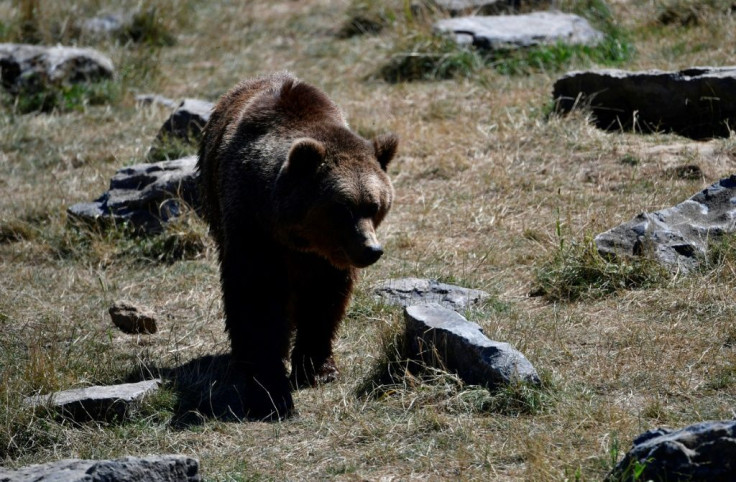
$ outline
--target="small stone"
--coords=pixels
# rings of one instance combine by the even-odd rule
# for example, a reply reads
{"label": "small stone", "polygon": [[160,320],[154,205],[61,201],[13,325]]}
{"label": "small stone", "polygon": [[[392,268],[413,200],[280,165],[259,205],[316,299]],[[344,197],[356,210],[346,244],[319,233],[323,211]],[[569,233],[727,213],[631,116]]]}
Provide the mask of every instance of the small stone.
{"label": "small stone", "polygon": [[488,293],[480,290],[465,288],[432,280],[415,278],[404,278],[400,279],[392,279],[381,282],[373,289],[377,298],[391,304],[406,306],[434,302],[456,311],[461,311],[478,304],[490,296]]}
{"label": "small stone", "polygon": [[110,482],[114,481],[153,482],[198,482],[202,479],[199,474],[199,460],[180,455],[160,455],[162,456],[128,457],[112,460],[89,460],[69,459],[33,465],[14,470],[8,470],[0,467],[0,482],[34,482],[38,481],[59,482]]}
{"label": "small stone", "polygon": [[39,395],[26,398],[23,402],[28,406],[34,408],[42,407],[53,408],[63,416],[78,422],[94,420],[109,420],[125,418],[132,410],[138,406],[145,396],[149,395],[158,390],[161,380],[155,379],[140,382],[107,386],[93,386],[85,388],[67,390],[45,395]]}
{"label": "small stone", "polygon": [[[713,421],[699,423],[676,431],[662,428],[645,432],[633,441],[632,448],[605,479],[610,482],[625,482],[637,480],[683,480],[723,482],[733,481],[736,470],[736,421]],[[633,471],[635,464],[643,469],[636,479]]]}
{"label": "small stone", "polygon": [[456,373],[468,384],[492,387],[519,382],[539,384],[540,380],[536,371],[529,361],[509,344],[490,340],[483,333],[479,325],[468,321],[458,313],[435,303],[411,306],[405,308],[406,335],[411,356],[426,364],[448,369]]}
{"label": "small stone", "polygon": [[208,121],[214,105],[214,103],[198,99],[187,98],[182,101],[168,119],[163,124],[158,134],[158,139],[163,139],[172,137],[190,142],[198,142],[201,136],[201,132]]}
{"label": "small stone", "polygon": [[118,302],[109,308],[109,313],[113,322],[121,331],[131,334],[151,334],[156,333],[157,329],[156,320],[151,312],[124,302]]}

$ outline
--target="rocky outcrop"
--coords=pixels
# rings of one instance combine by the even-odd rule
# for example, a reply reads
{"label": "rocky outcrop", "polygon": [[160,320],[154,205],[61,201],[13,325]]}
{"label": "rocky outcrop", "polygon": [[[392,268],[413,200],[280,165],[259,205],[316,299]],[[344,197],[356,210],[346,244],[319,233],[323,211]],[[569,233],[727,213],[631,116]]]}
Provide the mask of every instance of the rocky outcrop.
{"label": "rocky outcrop", "polygon": [[156,333],[157,329],[156,321],[154,315],[150,311],[143,308],[139,308],[129,303],[120,301],[110,307],[108,311],[114,324],[123,332],[131,334],[151,334]]}
{"label": "rocky outcrop", "polygon": [[715,242],[724,235],[736,232],[736,175],[721,180],[676,206],[651,213],[641,213],[631,220],[599,235],[594,238],[598,251],[604,256],[633,256],[637,255],[650,256],[659,262],[675,270],[686,272],[695,268],[699,265],[707,251],[709,244]]}
{"label": "rocky outcrop", "polygon": [[46,89],[65,84],[70,84],[82,82],[93,82],[114,77],[113,63],[108,57],[93,49],[58,46],[48,47],[33,45],[22,44],[0,43],[0,76],[3,87],[13,94],[23,91],[34,91]]}
{"label": "rocky outcrop", "polygon": [[479,48],[495,50],[504,49],[523,48],[541,45],[554,44],[559,42],[572,45],[593,45],[603,40],[603,34],[595,29],[583,18],[576,15],[549,11],[547,12],[536,12],[523,15],[473,16],[444,19],[435,23],[434,28],[438,31],[454,35],[458,43],[469,44]]}
{"label": "rocky outcrop", "polygon": [[161,455],[163,456],[127,457],[114,460],[86,460],[70,459],[28,466],[17,470],[8,470],[0,467],[0,482],[34,482],[38,481],[61,482],[111,482],[115,481],[138,482],[198,482],[202,479],[199,474],[199,463],[196,459],[179,455]]}
{"label": "rocky outcrop", "polygon": [[389,304],[404,306],[423,304],[434,302],[452,310],[461,311],[480,303],[490,295],[486,292],[443,283],[433,280],[414,278],[403,278],[383,281],[373,288],[376,298]]}
{"label": "rocky outcrop", "polygon": [[160,159],[166,149],[167,143],[178,142],[194,145],[198,144],[203,129],[209,119],[214,104],[205,100],[187,98],[189,99],[183,99],[162,126],[158,133],[153,145],[149,152],[148,157],[154,159]]}
{"label": "rocky outcrop", "polygon": [[485,386],[492,388],[517,382],[540,383],[537,372],[526,358],[509,344],[490,340],[483,334],[479,325],[468,321],[461,315],[438,304],[408,306],[405,310],[406,333],[409,356],[431,366],[435,366],[455,372],[468,384]]}
{"label": "rocky outcrop", "polygon": [[539,7],[550,4],[550,0],[433,0],[432,3],[441,10],[448,12],[452,15],[464,14],[487,15],[510,12],[517,10],[523,7]]}
{"label": "rocky outcrop", "polygon": [[183,209],[182,202],[196,208],[199,204],[197,181],[198,173],[196,169],[197,156],[191,156],[185,158],[148,164],[140,164],[120,169],[111,180],[110,189],[93,202],[79,203],[67,208],[68,215],[72,218],[95,223],[129,223],[138,230],[147,233],[155,233],[161,231],[165,222],[180,215]]}
{"label": "rocky outcrop", "polygon": [[78,422],[83,422],[93,420],[119,420],[124,418],[139,405],[143,398],[157,391],[161,382],[159,379],[109,386],[95,386],[84,388],[67,390],[45,395],[39,395],[26,398],[24,402],[27,406],[34,408],[42,407],[55,410],[62,416]]}
{"label": "rocky outcrop", "polygon": [[555,82],[553,96],[560,112],[567,112],[576,107],[589,107],[594,115],[597,126],[603,129],[621,129],[648,132],[666,131],[697,139],[716,137],[728,137],[732,126],[736,125],[736,66],[728,67],[697,67],[675,72],[653,70],[634,72],[619,70],[602,70],[570,72]]}
{"label": "rocky outcrop", "polygon": [[639,480],[701,481],[720,482],[733,481],[736,473],[736,421],[701,422],[677,431],[662,428],[645,432],[634,440],[632,448],[605,479],[610,482],[625,482]]}

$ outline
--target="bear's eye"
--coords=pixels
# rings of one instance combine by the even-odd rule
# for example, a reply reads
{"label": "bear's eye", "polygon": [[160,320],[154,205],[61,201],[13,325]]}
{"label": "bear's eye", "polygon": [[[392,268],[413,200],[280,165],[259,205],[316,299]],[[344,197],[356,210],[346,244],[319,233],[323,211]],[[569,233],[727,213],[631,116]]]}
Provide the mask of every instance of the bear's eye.
{"label": "bear's eye", "polygon": [[379,205],[376,203],[371,203],[360,206],[360,211],[361,217],[372,218],[376,216],[379,211]]}

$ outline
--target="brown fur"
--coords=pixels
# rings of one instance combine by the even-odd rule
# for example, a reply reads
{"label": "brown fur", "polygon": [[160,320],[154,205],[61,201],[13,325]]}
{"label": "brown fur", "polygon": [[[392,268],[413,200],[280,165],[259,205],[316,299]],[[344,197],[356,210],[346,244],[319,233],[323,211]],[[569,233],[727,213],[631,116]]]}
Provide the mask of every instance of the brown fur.
{"label": "brown fur", "polygon": [[203,210],[218,248],[226,319],[235,364],[242,369],[247,389],[245,403],[253,417],[285,417],[294,409],[282,359],[288,357],[291,334],[295,332],[291,378],[296,385],[332,380],[337,374],[332,355],[332,343],[350,298],[357,268],[371,265],[383,253],[374,232],[392,205],[393,189],[385,171],[397,148],[397,138],[391,134],[368,141],[349,130],[339,108],[321,91],[285,73],[241,82],[219,100],[204,131],[199,156]]}

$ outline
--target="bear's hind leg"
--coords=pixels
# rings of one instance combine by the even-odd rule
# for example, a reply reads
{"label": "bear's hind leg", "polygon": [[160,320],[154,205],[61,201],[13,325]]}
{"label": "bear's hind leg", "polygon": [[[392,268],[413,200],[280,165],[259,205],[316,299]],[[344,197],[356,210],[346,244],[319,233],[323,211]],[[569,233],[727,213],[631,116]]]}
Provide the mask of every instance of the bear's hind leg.
{"label": "bear's hind leg", "polygon": [[311,386],[335,380],[339,373],[334,361],[332,347],[339,325],[345,313],[352,290],[354,274],[352,270],[338,270],[324,260],[313,255],[303,254],[296,254],[291,258],[289,267],[291,286],[291,295],[289,305],[289,318],[297,332],[291,357],[292,369],[290,379],[295,387]]}

